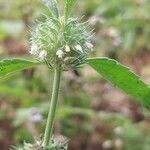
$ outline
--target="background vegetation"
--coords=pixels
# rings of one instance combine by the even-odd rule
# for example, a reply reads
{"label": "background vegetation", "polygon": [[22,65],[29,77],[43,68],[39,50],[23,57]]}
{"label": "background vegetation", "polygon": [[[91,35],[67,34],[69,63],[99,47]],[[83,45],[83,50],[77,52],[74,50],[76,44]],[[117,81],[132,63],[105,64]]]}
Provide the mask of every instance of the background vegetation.
{"label": "background vegetation", "polygon": [[[57,121],[55,125],[55,130],[56,136],[60,134],[72,139],[69,142],[69,150],[101,150],[105,149],[124,150],[150,150],[150,121],[148,112],[143,109],[141,105],[119,90],[113,87],[102,79],[99,79],[99,75],[90,68],[83,68],[85,69],[66,72],[63,77],[63,81],[60,92],[60,103],[57,115]],[[149,12],[150,8],[150,4],[148,0],[84,0],[79,2],[74,12],[74,16],[78,16],[82,15],[84,20],[88,19],[91,25],[94,29],[95,35],[93,41],[96,50],[90,55],[97,56],[107,56],[116,59],[130,67],[144,79],[148,83],[150,83],[150,31],[150,17]],[[45,66],[41,66],[35,69],[26,70],[20,73],[17,73],[0,81],[0,149],[7,150],[13,145],[25,142],[34,142],[32,137],[39,138],[44,130],[48,107],[48,97],[51,92],[51,84],[53,79],[52,74]],[[44,12],[48,14],[49,12],[42,4],[40,0],[0,0],[0,58],[21,56],[24,57],[30,57],[28,53],[29,46],[30,28],[34,26],[33,20],[38,19],[42,19],[40,14]],[[59,136],[58,140],[62,140]],[[62,2],[60,0],[60,7]]]}

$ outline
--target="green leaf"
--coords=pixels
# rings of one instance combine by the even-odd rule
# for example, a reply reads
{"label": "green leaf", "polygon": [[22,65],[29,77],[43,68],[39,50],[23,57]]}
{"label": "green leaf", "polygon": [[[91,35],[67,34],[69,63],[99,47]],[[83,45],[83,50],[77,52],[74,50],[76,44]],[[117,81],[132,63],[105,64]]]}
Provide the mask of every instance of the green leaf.
{"label": "green leaf", "polygon": [[1,60],[0,63],[0,78],[4,77],[14,72],[19,71],[33,67],[37,65],[38,64],[40,63],[29,61],[30,60],[20,59],[4,59],[6,60]]}
{"label": "green leaf", "polygon": [[57,5],[58,7],[57,0],[43,0],[43,1],[50,10],[53,17],[59,18],[59,13],[58,9]]}
{"label": "green leaf", "polygon": [[70,16],[73,8],[77,0],[66,0],[65,9],[65,19],[67,20]]}
{"label": "green leaf", "polygon": [[150,86],[146,84],[135,74],[128,68],[126,67],[114,60],[106,58],[89,58],[88,60],[87,58],[87,63],[99,73],[107,80],[111,82],[114,86],[116,86],[121,89],[125,92],[141,102],[143,105],[149,108],[150,108]]}

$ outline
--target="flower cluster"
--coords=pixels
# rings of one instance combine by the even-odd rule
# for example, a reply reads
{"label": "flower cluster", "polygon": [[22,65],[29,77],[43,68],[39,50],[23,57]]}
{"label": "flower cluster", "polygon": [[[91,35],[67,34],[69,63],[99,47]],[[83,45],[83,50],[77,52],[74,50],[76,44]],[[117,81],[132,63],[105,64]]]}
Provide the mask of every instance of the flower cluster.
{"label": "flower cluster", "polygon": [[56,63],[56,60],[59,60],[61,62],[63,69],[66,69],[76,67],[84,63],[85,59],[85,58],[89,52],[93,49],[93,45],[91,43],[92,31],[90,31],[89,26],[87,22],[80,23],[80,19],[73,18],[69,18],[66,22],[63,17],[58,19],[53,17],[45,16],[45,21],[43,22],[38,21],[37,23],[36,29],[31,32],[31,36],[30,40],[31,44],[30,54],[34,55],[35,56],[41,61],[45,61],[49,66],[54,67],[55,67]]}
{"label": "flower cluster", "polygon": [[45,148],[43,145],[43,139],[39,138],[40,139],[35,139],[34,143],[33,144],[24,142],[22,146],[12,146],[10,150],[46,150],[44,149],[49,150],[67,150],[68,144],[68,139],[62,136],[54,136],[56,137],[52,137],[51,141],[50,139],[51,143],[51,144]]}

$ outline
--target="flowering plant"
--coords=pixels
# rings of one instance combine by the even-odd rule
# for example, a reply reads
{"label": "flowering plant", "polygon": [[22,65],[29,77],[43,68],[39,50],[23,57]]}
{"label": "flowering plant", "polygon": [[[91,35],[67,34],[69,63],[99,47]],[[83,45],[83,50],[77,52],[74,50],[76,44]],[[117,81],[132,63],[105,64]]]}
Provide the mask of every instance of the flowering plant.
{"label": "flowering plant", "polygon": [[88,64],[104,77],[105,79],[109,81],[114,85],[118,87],[141,102],[145,106],[149,108],[150,104],[150,86],[146,84],[136,75],[128,68],[122,65],[114,60],[107,58],[88,58],[88,53],[94,48],[92,42],[92,31],[89,26],[87,22],[81,22],[82,19],[74,18],[70,17],[75,4],[77,0],[66,0],[64,15],[60,16],[56,0],[44,0],[44,2],[50,10],[52,16],[48,16],[44,15],[44,21],[38,21],[35,29],[31,30],[31,36],[30,40],[31,46],[30,53],[39,61],[33,61],[22,59],[10,59],[0,61],[0,78],[4,77],[10,73],[33,67],[42,64],[40,63],[45,63],[48,67],[54,71],[54,77],[53,90],[49,110],[46,127],[43,140],[42,138],[41,142],[37,142],[34,144],[24,144],[24,150],[41,149],[39,150],[63,149],[61,148],[67,149],[66,142],[58,143],[53,140],[53,129],[55,114],[57,106],[59,86],[60,85],[61,77],[62,72],[71,69],[75,69],[84,64]]}
{"label": "flowering plant", "polygon": [[81,22],[81,19],[70,17],[71,11],[71,7],[75,4],[75,0],[70,1],[66,1],[67,3],[66,2],[65,12],[63,16],[60,16],[57,6],[57,4],[55,0],[50,1],[46,0],[44,2],[48,7],[52,13],[52,17],[44,15],[44,22],[42,21],[43,22],[38,21],[37,24],[36,29],[32,30],[31,35],[30,41],[31,43],[31,48],[30,53],[35,56],[41,61],[46,63],[50,68],[55,68],[57,64],[58,60],[59,61],[63,70],[67,70],[70,68],[75,68],[84,63],[85,63],[85,59],[89,51],[93,49],[93,45],[91,44],[92,32],[89,27],[88,22]]}

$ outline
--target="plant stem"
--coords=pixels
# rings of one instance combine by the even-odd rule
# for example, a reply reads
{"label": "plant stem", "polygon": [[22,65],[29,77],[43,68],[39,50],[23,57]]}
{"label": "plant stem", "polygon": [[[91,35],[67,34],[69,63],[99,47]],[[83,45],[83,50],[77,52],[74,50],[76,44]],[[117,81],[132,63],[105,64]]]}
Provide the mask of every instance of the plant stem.
{"label": "plant stem", "polygon": [[61,70],[59,66],[59,65],[55,68],[54,77],[53,88],[51,101],[50,104],[48,116],[46,127],[44,137],[44,148],[48,146],[49,146],[50,142],[50,138],[52,137],[52,134],[54,122],[55,114],[57,105],[58,97],[59,90],[60,80],[61,74]]}

